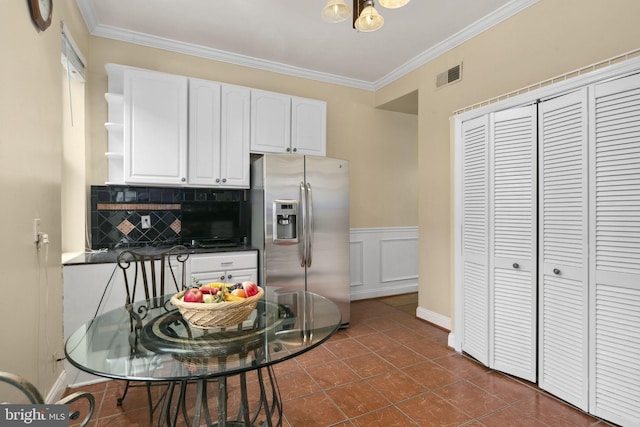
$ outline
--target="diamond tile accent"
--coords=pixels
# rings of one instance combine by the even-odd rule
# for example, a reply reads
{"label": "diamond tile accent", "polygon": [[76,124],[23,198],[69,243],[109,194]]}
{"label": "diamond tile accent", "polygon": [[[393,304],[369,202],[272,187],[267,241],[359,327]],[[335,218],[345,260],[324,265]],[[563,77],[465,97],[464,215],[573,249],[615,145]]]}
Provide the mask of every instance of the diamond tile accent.
{"label": "diamond tile accent", "polygon": [[170,227],[176,234],[180,234],[181,230],[181,222],[178,218],[171,223]]}
{"label": "diamond tile accent", "polygon": [[132,223],[125,219],[117,226],[117,229],[121,231],[123,234],[127,235],[132,231],[136,228],[135,227]]}

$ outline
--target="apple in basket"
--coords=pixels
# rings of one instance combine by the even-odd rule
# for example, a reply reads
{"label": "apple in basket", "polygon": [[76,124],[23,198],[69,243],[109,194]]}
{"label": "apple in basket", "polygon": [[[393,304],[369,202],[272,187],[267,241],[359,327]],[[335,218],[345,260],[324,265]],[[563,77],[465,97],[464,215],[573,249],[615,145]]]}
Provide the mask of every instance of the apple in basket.
{"label": "apple in basket", "polygon": [[243,282],[242,283],[242,287],[245,292],[247,298],[251,297],[258,294],[259,292],[258,286],[253,282],[249,281],[245,281]]}
{"label": "apple in basket", "polygon": [[183,299],[184,302],[190,302],[199,303],[203,302],[203,293],[200,289],[196,288],[189,288],[185,293]]}

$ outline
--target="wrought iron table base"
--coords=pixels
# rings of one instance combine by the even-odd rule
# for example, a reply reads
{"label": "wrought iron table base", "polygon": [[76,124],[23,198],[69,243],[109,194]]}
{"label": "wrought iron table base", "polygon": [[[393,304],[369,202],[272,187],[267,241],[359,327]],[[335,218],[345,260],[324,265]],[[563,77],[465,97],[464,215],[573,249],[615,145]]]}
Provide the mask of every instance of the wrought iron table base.
{"label": "wrought iron table base", "polygon": [[[189,382],[196,385],[195,408],[192,418],[187,410],[194,407],[187,403],[187,381],[170,382],[151,412],[151,425],[153,425],[153,413],[159,411],[157,423],[158,427],[177,425],[178,418],[181,414],[188,427],[199,427],[204,420],[209,427],[282,427],[282,401],[274,372],[272,366],[256,369],[260,391],[259,398],[253,409],[250,407],[247,384],[247,372],[238,373],[240,381],[240,403],[237,416],[233,419],[228,419],[228,385],[226,376],[209,379],[200,379]],[[207,392],[207,384],[210,380],[218,383],[218,413],[217,422],[213,422],[209,408]]]}

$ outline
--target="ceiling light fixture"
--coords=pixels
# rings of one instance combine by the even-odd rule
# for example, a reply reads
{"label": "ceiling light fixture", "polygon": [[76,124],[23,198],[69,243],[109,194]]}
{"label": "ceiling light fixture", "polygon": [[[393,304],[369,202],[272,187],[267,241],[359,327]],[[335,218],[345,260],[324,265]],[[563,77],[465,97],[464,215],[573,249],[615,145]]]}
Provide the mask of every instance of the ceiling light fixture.
{"label": "ceiling light fixture", "polygon": [[358,17],[354,22],[354,27],[357,31],[364,32],[371,32],[376,31],[384,26],[384,19],[375,8],[373,0],[366,0],[363,4],[364,7],[361,10]]}
{"label": "ceiling light fixture", "polygon": [[379,4],[383,7],[392,9],[399,8],[407,4],[410,0],[379,0]]}
{"label": "ceiling light fixture", "polygon": [[[374,0],[353,0],[353,28],[361,32],[372,32],[381,28],[384,24],[384,19],[374,7]],[[341,22],[347,19],[352,12],[352,10],[345,0],[328,0],[326,5],[322,11],[322,17],[326,22],[335,23]],[[379,0],[379,4],[384,7],[393,9],[401,7],[407,4],[411,0]]]}
{"label": "ceiling light fixture", "polygon": [[332,23],[336,23],[341,22],[347,19],[351,14],[351,9],[348,4],[346,4],[345,0],[328,0],[327,5],[323,8],[322,13],[322,18],[327,22]]}

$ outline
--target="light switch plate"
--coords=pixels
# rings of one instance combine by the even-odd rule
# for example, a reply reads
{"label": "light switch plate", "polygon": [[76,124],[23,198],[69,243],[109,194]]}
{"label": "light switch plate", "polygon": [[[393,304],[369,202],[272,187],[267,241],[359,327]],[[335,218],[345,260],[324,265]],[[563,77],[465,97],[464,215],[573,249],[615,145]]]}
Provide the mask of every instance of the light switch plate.
{"label": "light switch plate", "polygon": [[147,229],[151,228],[151,224],[150,215],[145,215],[141,216],[141,228],[143,229]]}
{"label": "light switch plate", "polygon": [[35,218],[34,221],[34,230],[33,228],[34,234],[34,242],[39,243],[40,241],[40,231],[41,221],[39,218]]}

